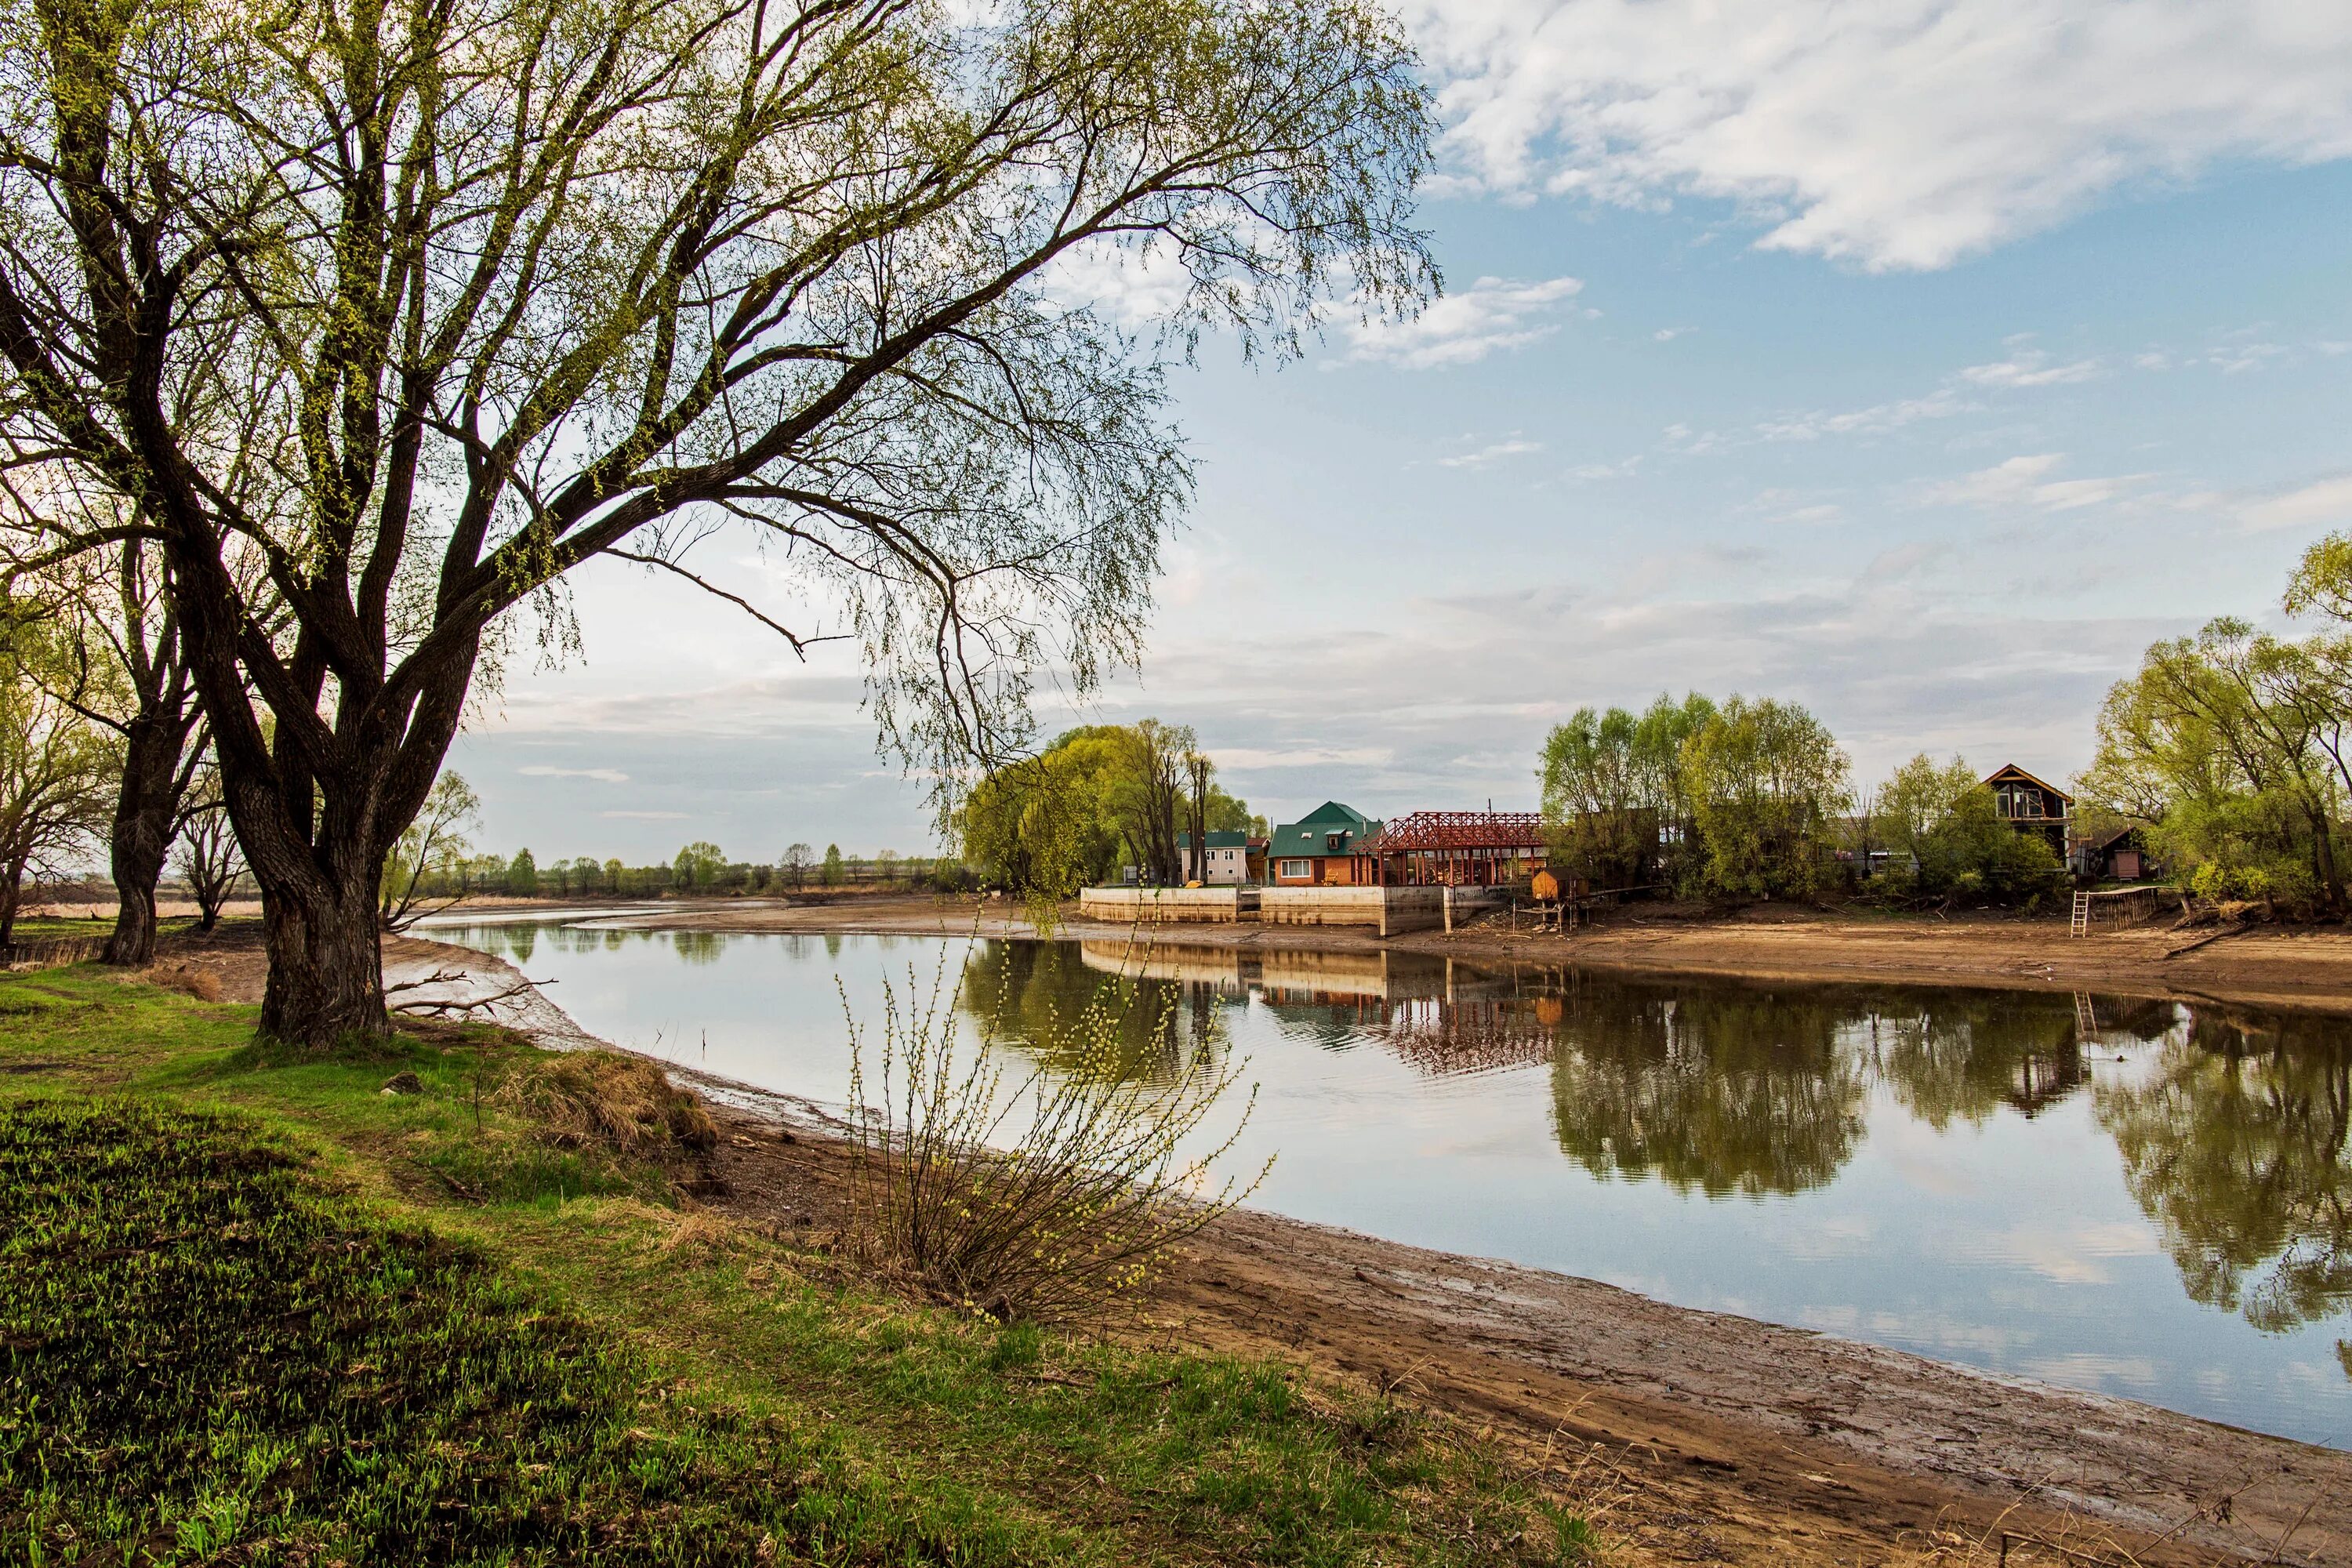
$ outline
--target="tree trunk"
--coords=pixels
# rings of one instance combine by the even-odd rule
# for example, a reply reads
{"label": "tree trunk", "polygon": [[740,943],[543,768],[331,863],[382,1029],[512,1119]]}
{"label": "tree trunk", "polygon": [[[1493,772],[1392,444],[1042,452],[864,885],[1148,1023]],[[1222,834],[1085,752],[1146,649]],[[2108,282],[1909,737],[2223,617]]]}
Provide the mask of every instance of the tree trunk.
{"label": "tree trunk", "polygon": [[118,899],[118,917],[101,958],[107,964],[142,966],[152,962],[157,934],[157,888],[165,861],[185,779],[182,763],[191,721],[177,714],[136,720],[127,730],[124,766],[112,823],[110,868]]}
{"label": "tree trunk", "polygon": [[372,878],[364,887],[345,888],[339,895],[303,900],[265,888],[263,901],[268,966],[260,1025],[263,1034],[287,1042],[318,1046],[331,1045],[353,1035],[377,1036],[388,1032],[389,1021],[383,997],[378,915]]}

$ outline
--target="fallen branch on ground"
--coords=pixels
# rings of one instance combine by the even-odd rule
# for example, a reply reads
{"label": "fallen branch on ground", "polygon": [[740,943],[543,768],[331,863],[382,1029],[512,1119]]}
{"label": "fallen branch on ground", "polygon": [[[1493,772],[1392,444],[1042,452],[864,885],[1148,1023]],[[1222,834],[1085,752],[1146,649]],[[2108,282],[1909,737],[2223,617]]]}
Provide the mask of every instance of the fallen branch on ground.
{"label": "fallen branch on ground", "polygon": [[[537,987],[556,984],[551,980],[536,982],[525,978],[488,995],[472,998],[418,998],[388,1006],[392,1013],[422,1017],[468,1016],[520,995]],[[396,994],[437,984],[460,984],[473,977],[467,972],[437,971],[420,979],[385,987],[386,1001]]]}

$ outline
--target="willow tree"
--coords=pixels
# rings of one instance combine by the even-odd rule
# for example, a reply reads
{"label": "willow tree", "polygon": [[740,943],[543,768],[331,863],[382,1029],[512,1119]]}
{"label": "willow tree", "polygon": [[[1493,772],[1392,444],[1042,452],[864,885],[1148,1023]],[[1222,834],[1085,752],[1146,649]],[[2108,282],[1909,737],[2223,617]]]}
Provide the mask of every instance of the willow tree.
{"label": "willow tree", "polygon": [[[64,464],[132,498],[137,518],[58,544],[99,547],[131,527],[158,542],[235,826],[262,893],[271,960],[263,1029],[307,1041],[383,1026],[375,883],[385,852],[430,790],[488,648],[535,607],[542,637],[568,638],[563,575],[604,554],[678,574],[757,614],[798,650],[819,628],[856,639],[883,745],[941,780],[1026,745],[1031,686],[1048,668],[1082,693],[1136,652],[1161,542],[1189,494],[1190,468],[1164,410],[1163,364],[1209,329],[1279,355],[1337,299],[1370,316],[1413,310],[1436,281],[1410,205],[1432,135],[1429,108],[1396,26],[1364,0],[1023,0],[982,14],[909,0],[275,0],[256,8],[163,0],[0,0],[0,417],[16,462]],[[827,624],[793,626],[683,558],[698,538],[737,527],[771,545]],[[1163,308],[1159,328],[1133,336],[1077,299],[1118,264]],[[282,627],[239,590],[238,558],[262,561]]]}

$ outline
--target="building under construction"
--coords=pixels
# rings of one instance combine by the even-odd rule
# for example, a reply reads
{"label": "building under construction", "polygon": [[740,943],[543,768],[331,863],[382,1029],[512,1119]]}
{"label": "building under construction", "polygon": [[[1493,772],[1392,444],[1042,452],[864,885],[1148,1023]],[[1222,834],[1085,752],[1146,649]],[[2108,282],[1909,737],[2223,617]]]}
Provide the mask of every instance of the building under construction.
{"label": "building under construction", "polygon": [[1541,814],[1528,812],[1421,811],[1388,820],[1370,837],[1353,847],[1356,883],[1389,886],[1510,886],[1525,881],[1547,865],[1548,841]]}

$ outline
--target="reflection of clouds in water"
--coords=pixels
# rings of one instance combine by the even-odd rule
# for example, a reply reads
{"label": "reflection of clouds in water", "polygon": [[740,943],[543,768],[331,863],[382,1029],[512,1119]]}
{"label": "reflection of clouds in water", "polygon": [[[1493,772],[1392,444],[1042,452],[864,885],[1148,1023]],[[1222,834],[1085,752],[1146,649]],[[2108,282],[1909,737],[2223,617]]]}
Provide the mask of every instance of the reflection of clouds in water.
{"label": "reflection of clouds in water", "polygon": [[2037,1379],[2079,1388],[2105,1389],[2120,1386],[2136,1389],[2155,1387],[2160,1377],[2156,1364],[2147,1358],[2074,1352],[2065,1355],[2027,1359],[2018,1370]]}
{"label": "reflection of clouds in water", "polygon": [[1785,1247],[1790,1257],[1810,1262],[1860,1256],[1872,1249],[1877,1229],[1871,1220],[1862,1215],[1838,1215],[1814,1223],[1791,1226],[1786,1233]]}
{"label": "reflection of clouds in water", "polygon": [[1864,1331],[1871,1339],[1912,1348],[1949,1353],[1965,1352],[1968,1359],[1997,1367],[2010,1366],[2015,1354],[2030,1347],[2035,1335],[2015,1327],[1963,1319],[1935,1309],[1899,1312],[1882,1310],[1870,1311],[1864,1320]]}
{"label": "reflection of clouds in water", "polygon": [[2149,1227],[2119,1222],[2089,1225],[2032,1225],[1995,1231],[1961,1226],[1951,1232],[1951,1250],[1959,1256],[2021,1268],[2058,1284],[2108,1284],[2113,1277],[2101,1259],[2161,1256],[2161,1248]]}

